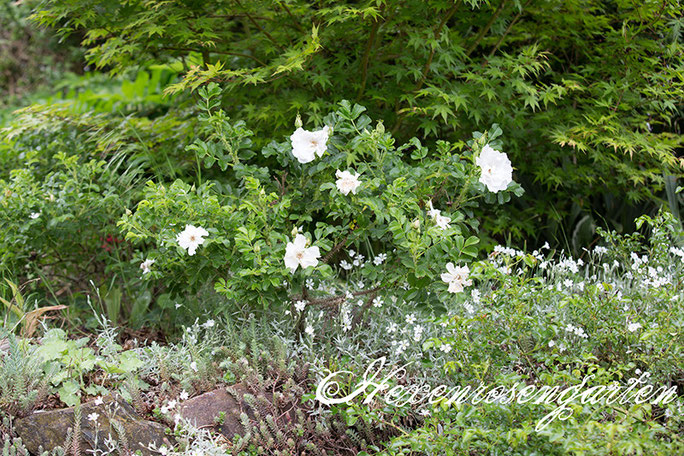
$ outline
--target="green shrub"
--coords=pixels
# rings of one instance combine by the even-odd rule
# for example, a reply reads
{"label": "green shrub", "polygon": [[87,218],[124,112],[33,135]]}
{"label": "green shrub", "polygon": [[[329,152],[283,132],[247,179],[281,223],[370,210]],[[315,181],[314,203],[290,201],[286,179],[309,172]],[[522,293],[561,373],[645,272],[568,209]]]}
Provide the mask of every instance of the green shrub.
{"label": "green shrub", "polygon": [[[142,247],[138,256],[145,277],[160,280],[175,293],[198,288],[209,280],[230,300],[243,306],[277,306],[284,301],[313,300],[307,289],[306,280],[332,277],[335,270],[343,277],[347,254],[350,248],[375,260],[361,278],[378,289],[393,288],[408,280],[414,294],[420,292],[441,273],[448,262],[469,261],[477,256],[477,221],[471,216],[479,198],[489,203],[507,203],[512,193],[521,194],[523,189],[513,182],[506,190],[491,192],[478,180],[483,172],[475,161],[488,146],[501,148],[501,129],[495,125],[486,133],[475,132],[468,146],[439,142],[434,155],[415,138],[400,147],[379,122],[374,128],[360,106],[343,101],[338,110],[323,119],[333,133],[329,140],[322,129],[314,140],[324,153],[298,157],[297,140],[270,143],[258,154],[252,149],[251,132],[240,122],[231,124],[223,111],[216,108],[220,90],[212,84],[202,91],[204,113],[200,121],[209,130],[207,139],[198,139],[187,149],[197,155],[197,187],[178,180],[169,184],[147,182],[145,196],[133,213],[124,215],[120,223],[127,240]],[[286,258],[298,236],[317,254],[313,270],[302,262],[303,272],[291,271]],[[202,182],[201,167],[217,166],[227,174],[220,180]],[[197,242],[189,249],[183,238],[187,233],[197,236]],[[259,166],[264,157],[279,164],[270,168]],[[365,290],[355,293],[362,296],[374,292]],[[350,187],[343,187],[343,179],[349,179]],[[429,209],[433,204],[445,212]],[[510,183],[510,170],[503,187]]]}

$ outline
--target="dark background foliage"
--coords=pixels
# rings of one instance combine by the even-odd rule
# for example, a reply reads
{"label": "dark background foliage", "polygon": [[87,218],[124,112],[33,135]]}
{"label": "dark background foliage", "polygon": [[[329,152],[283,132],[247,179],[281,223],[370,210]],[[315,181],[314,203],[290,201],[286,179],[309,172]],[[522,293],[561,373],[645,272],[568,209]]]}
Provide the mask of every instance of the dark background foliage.
{"label": "dark background foliage", "polygon": [[536,246],[549,237],[576,250],[592,241],[595,226],[606,224],[624,230],[637,213],[652,212],[667,196],[666,189],[682,171],[681,144],[682,56],[681,37],[682,15],[679,1],[476,1],[282,1],[176,1],[169,2],[45,1],[36,5],[37,22],[54,26],[62,36],[83,33],[88,61],[103,69],[122,71],[156,62],[182,62],[183,80],[168,90],[175,93],[215,80],[228,89],[223,106],[231,117],[242,119],[259,131],[287,134],[298,111],[313,125],[341,99],[351,99],[367,107],[372,118],[384,119],[387,127],[402,141],[414,136],[464,142],[472,131],[498,122],[509,135],[506,149],[517,169],[516,178],[528,190],[525,198],[484,222],[485,231]]}

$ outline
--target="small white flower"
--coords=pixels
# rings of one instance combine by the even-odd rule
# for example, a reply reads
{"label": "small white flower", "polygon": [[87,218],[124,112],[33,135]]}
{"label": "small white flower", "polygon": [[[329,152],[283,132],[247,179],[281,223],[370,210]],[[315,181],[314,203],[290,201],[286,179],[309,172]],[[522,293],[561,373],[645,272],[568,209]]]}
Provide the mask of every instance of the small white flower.
{"label": "small white flower", "polygon": [[151,266],[155,263],[155,259],[150,259],[148,258],[140,264],[140,268],[143,270],[143,274],[148,274],[151,270]]}
{"label": "small white flower", "polygon": [[312,162],[318,155],[320,158],[327,149],[327,143],[329,136],[330,128],[326,125],[323,129],[315,131],[308,131],[298,127],[290,137],[292,148],[292,154],[301,164]]}
{"label": "small white flower", "polygon": [[377,255],[374,257],[373,262],[375,265],[381,265],[386,260],[387,256],[386,254],[382,253]]}
{"label": "small white flower", "polygon": [[476,164],[480,167],[481,173],[479,181],[487,187],[489,191],[494,192],[505,190],[512,181],[512,168],[510,160],[506,154],[494,149],[487,144],[483,148],[476,160]]}
{"label": "small white flower", "polygon": [[468,303],[464,303],[464,308],[468,314],[474,314],[475,310],[473,306],[472,305]]}
{"label": "small white flower", "polygon": [[462,292],[465,286],[469,286],[473,283],[468,277],[470,271],[469,270],[468,266],[456,267],[453,263],[449,262],[446,266],[447,272],[441,274],[442,281],[448,284],[448,291],[451,293],[457,293]]}
{"label": "small white flower", "polygon": [[189,394],[184,390],[180,393],[179,398],[180,401],[184,401],[188,400],[189,396]]}
{"label": "small white flower", "polygon": [[392,322],[388,325],[387,330],[387,332],[391,334],[395,333],[397,331],[398,327],[398,326],[396,323]]}
{"label": "small white flower", "polygon": [[453,348],[451,344],[445,343],[447,344],[443,344],[440,346],[440,350],[445,353],[448,353],[453,350],[451,349]]}
{"label": "small white flower", "polygon": [[547,243],[549,242],[545,242],[543,246],[540,248],[544,249],[549,250],[550,248],[549,244]]}
{"label": "small white flower", "polygon": [[103,398],[100,396],[99,396],[93,401],[94,405],[99,406],[103,404]]}
{"label": "small white flower", "polygon": [[423,328],[421,325],[417,325],[412,329],[414,329],[414,333],[413,337],[416,342],[420,341],[423,332]]}
{"label": "small white flower", "polygon": [[414,314],[410,314],[405,317],[406,324],[412,324],[416,321],[416,317]]}
{"label": "small white flower", "polygon": [[211,328],[215,326],[215,321],[212,319],[208,319],[203,325],[203,327],[207,328]]}
{"label": "small white flower", "polygon": [[32,219],[36,219],[41,216],[41,212],[32,212],[29,217]]}
{"label": "small white flower", "polygon": [[317,266],[320,255],[319,247],[314,246],[306,248],[308,240],[303,234],[297,234],[293,242],[287,242],[286,251],[284,259],[285,264],[293,274],[300,265],[303,269]]}
{"label": "small white flower", "polygon": [[299,312],[303,312],[306,307],[306,301],[302,300],[295,302],[295,309]]}
{"label": "small white flower", "polygon": [[312,337],[314,336],[314,329],[312,325],[310,324],[308,324],[305,329],[305,333],[308,335]]}
{"label": "small white flower", "polygon": [[586,339],[588,336],[584,330],[584,329],[580,327],[576,327],[574,333],[578,336]]}
{"label": "small white flower", "polygon": [[182,232],[178,234],[177,241],[180,247],[187,250],[189,255],[192,256],[195,254],[197,247],[203,244],[205,240],[204,237],[208,236],[208,232],[202,227],[197,227],[188,224]]}
{"label": "small white flower", "polygon": [[353,268],[352,264],[351,264],[345,260],[341,260],[340,263],[340,267],[345,270],[350,270]]}
{"label": "small white flower", "polygon": [[167,407],[169,410],[173,410],[176,406],[178,401],[172,400],[168,402]]}
{"label": "small white flower", "polygon": [[479,290],[475,289],[471,291],[471,297],[474,303],[479,303],[481,299],[481,294]]}
{"label": "small white flower", "polygon": [[168,455],[168,451],[167,447],[163,446],[162,446],[158,448],[158,451],[161,456],[166,456]]}
{"label": "small white flower", "polygon": [[555,342],[554,340],[550,340],[548,343],[548,347],[551,348],[555,346]]}
{"label": "small white flower", "polygon": [[336,185],[339,191],[346,196],[350,193],[356,194],[357,190],[361,183],[358,178],[359,178],[359,174],[357,172],[355,175],[348,171],[343,171],[337,170],[336,173],[337,180]]}
{"label": "small white flower", "polygon": [[194,361],[190,363],[190,367],[194,372],[198,372],[198,367],[196,362]]}
{"label": "small white flower", "polygon": [[427,409],[421,409],[419,412],[420,415],[423,416],[430,416],[431,414],[431,412]]}
{"label": "small white flower", "polygon": [[608,249],[606,247],[600,246],[596,246],[593,250],[596,255],[602,255],[606,253],[607,253]]}
{"label": "small white flower", "polygon": [[89,421],[95,422],[98,420],[99,416],[99,414],[97,413],[92,413],[87,416],[87,417]]}
{"label": "small white flower", "polygon": [[627,328],[629,332],[634,332],[642,328],[642,325],[639,323],[630,323]]}

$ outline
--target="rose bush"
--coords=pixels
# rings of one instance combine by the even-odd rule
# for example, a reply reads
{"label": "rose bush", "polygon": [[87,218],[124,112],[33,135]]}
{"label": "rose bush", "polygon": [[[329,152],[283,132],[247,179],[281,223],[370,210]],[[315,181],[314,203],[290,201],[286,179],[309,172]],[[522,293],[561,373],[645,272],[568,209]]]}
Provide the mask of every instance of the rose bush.
{"label": "rose bush", "polygon": [[[303,130],[300,119],[289,141],[273,140],[258,153],[252,149],[252,133],[242,123],[238,129],[218,106],[221,90],[214,83],[200,90],[204,137],[186,148],[196,156],[198,182],[148,182],[144,199],[118,222],[122,231],[136,247],[145,279],[163,283],[172,292],[179,293],[213,282],[215,289],[236,304],[270,306],[299,302],[340,304],[339,290],[312,291],[314,281],[345,276],[349,263],[373,258],[373,264],[365,268],[355,292],[347,290],[346,295],[374,297],[378,289],[404,287],[407,299],[433,291],[438,295],[462,289],[468,282],[463,267],[448,287],[439,279],[449,263],[466,263],[477,255],[478,221],[471,212],[481,202],[503,204],[524,190],[512,180],[512,167],[505,154],[494,150],[503,148],[501,129],[496,125],[484,133],[475,132],[467,143],[438,142],[432,154],[415,138],[399,146],[380,121],[374,126],[362,107],[344,101],[312,131]],[[227,172],[219,179],[201,180],[201,167],[217,167]]]}

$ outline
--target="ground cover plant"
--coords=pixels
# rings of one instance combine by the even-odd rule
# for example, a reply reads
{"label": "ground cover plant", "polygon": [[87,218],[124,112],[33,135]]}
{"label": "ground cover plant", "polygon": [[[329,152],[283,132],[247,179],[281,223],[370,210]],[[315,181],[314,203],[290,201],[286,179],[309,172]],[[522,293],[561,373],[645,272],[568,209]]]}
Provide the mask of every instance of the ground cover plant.
{"label": "ground cover plant", "polygon": [[[684,327],[681,123],[682,76],[681,7],[678,1],[614,2],[500,1],[239,2],[26,0],[0,10],[0,424],[0,455],[13,455],[432,455],[539,454],[672,455],[684,451]],[[608,402],[609,392],[628,386],[648,389],[649,400]],[[472,391],[487,386],[497,390],[476,403],[461,402],[444,392]],[[539,389],[556,402],[524,401],[526,389]],[[591,392],[566,403],[559,391]],[[376,371],[378,384],[363,382]]]}

